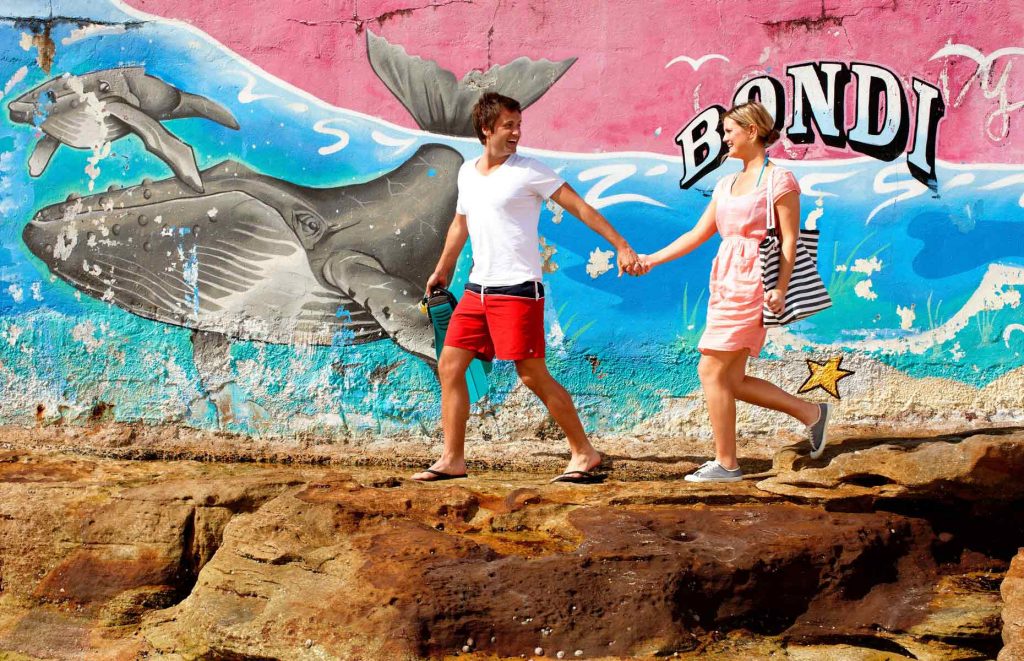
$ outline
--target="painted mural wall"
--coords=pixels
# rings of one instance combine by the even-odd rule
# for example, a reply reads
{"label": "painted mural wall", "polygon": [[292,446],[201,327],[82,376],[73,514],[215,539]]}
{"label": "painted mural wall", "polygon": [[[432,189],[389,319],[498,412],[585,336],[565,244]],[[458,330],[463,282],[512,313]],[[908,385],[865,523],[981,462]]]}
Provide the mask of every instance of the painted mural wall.
{"label": "painted mural wall", "polygon": [[[771,334],[753,370],[793,391],[840,401],[840,421],[852,425],[933,426],[1024,421],[1024,136],[1024,8],[1016,2],[784,2],[767,9],[700,2],[376,2],[210,3],[158,0],[45,2],[14,0],[0,16],[0,242],[0,423],[106,420],[183,424],[255,434],[394,435],[436,433],[439,408],[432,331],[418,304],[455,209],[457,167],[480,152],[467,113],[481,90],[494,89],[525,102],[524,151],[549,163],[643,253],[655,250],[695,225],[716,182],[739,167],[721,160],[718,115],[736,100],[758,98],[773,110],[784,137],[769,153],[800,181],[803,225],[821,230],[819,265],[834,302],[833,308]],[[695,370],[715,241],[643,278],[616,278],[612,248],[552,203],[541,216],[550,368],[572,393],[588,428],[600,434],[708,435]],[[538,434],[544,420],[508,364],[498,364],[474,422],[476,433]],[[779,416],[743,409],[740,423],[750,435],[776,432]],[[456,279],[464,282],[472,257],[466,249]]]}

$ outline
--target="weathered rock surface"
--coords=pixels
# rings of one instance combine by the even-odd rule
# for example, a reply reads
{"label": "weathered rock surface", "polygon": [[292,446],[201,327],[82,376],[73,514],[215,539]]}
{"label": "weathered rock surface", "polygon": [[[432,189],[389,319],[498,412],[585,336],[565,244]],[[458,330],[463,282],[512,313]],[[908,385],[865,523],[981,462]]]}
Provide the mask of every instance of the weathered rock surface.
{"label": "weathered rock surface", "polygon": [[1024,431],[1017,429],[999,429],[923,438],[849,438],[831,444],[821,458],[812,461],[802,446],[790,446],[776,454],[772,467],[777,474],[758,483],[759,488],[774,493],[806,499],[820,498],[829,500],[862,498],[875,499],[900,498],[936,501],[998,502],[1017,501],[1024,497]]}
{"label": "weathered rock surface", "polygon": [[1021,549],[1012,562],[1000,589],[1003,604],[1002,615],[1003,626],[1002,637],[1004,647],[999,654],[998,661],[1024,661],[1024,549]]}
{"label": "weathered rock surface", "polygon": [[[407,482],[394,470],[159,461],[138,462],[15,449],[0,454],[0,653],[32,658],[409,659],[459,655],[477,658],[562,658],[642,658],[665,654],[704,659],[993,659],[1019,658],[1021,560],[1006,572],[1024,489],[1013,481],[1024,434],[998,431],[925,440],[841,439],[816,463],[795,447],[780,452],[773,472],[732,485],[702,486],[675,480],[622,482],[586,487],[545,483],[546,476],[478,472],[468,481],[425,485]],[[975,512],[970,522],[948,514]]]}

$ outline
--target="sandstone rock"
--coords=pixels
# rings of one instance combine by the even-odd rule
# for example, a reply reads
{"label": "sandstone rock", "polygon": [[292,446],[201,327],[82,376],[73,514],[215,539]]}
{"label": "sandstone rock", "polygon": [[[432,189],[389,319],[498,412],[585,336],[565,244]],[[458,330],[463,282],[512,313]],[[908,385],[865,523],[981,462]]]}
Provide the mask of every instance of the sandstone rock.
{"label": "sandstone rock", "polygon": [[1002,615],[1003,626],[1002,635],[1004,646],[998,657],[998,661],[1024,661],[1024,549],[1021,549],[1012,562],[1000,589],[1003,604]]}
{"label": "sandstone rock", "polygon": [[249,510],[302,478],[272,470],[221,469],[188,461],[164,467],[163,474],[154,474],[155,465],[9,452],[0,454],[0,648],[44,658],[77,658],[87,649],[92,657],[113,646],[112,640],[124,635],[120,628],[139,624],[142,614],[177,603],[188,593],[202,565],[217,551],[224,526],[236,512]]}
{"label": "sandstone rock", "polygon": [[785,629],[823,592],[840,603],[874,582],[871,562],[894,563],[922,531],[920,525],[899,515],[830,513],[783,503],[726,506],[620,507],[578,504],[580,493],[556,487],[522,491],[502,499],[464,487],[371,489],[342,476],[279,497],[260,509],[260,517],[240,516],[230,521],[219,553],[205,566],[190,597],[171,609],[153,615],[143,631],[157,650],[191,649],[215,656],[246,653],[279,658],[304,658],[303,640],[314,637],[326,653],[341,658],[402,658],[458,652],[469,637],[476,641],[475,651],[503,656],[530,655],[535,648],[582,650],[585,655],[629,656],[695,649],[702,634],[718,629],[745,628],[767,634]]}
{"label": "sandstone rock", "polygon": [[428,485],[407,482],[391,471],[160,461],[137,462],[33,452],[0,453],[0,658],[151,659],[411,659],[468,654],[480,659],[520,657],[541,648],[551,658],[628,658],[675,654],[684,659],[820,658],[825,659],[974,659],[998,637],[994,573],[1006,568],[977,550],[964,551],[960,530],[937,536],[927,520],[892,512],[827,511],[809,499],[762,491],[754,479],[728,485],[695,485],[681,481],[617,482],[591,487],[545,483],[546,476],[475,472],[472,480]]}
{"label": "sandstone rock", "polygon": [[1010,429],[931,438],[885,439],[849,438],[829,446],[821,460],[810,460],[805,447],[791,446],[776,454],[774,469],[779,473],[760,482],[757,486],[769,492],[802,499],[845,500],[867,504],[878,498],[920,499],[936,502],[962,501],[1011,502],[1024,498],[1024,480],[1019,479],[1024,472],[1024,432]]}

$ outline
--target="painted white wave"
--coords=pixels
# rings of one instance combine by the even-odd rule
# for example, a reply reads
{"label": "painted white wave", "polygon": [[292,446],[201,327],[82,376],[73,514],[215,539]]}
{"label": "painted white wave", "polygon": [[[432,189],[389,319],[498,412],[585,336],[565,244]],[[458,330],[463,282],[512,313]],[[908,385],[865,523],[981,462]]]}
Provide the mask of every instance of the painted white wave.
{"label": "painted white wave", "polygon": [[584,200],[594,208],[599,209],[618,204],[629,202],[636,202],[664,208],[667,208],[665,204],[646,196],[633,193],[624,193],[602,197],[603,193],[613,186],[630,178],[637,172],[637,167],[632,164],[612,164],[593,167],[580,172],[577,178],[582,182],[597,179],[601,179],[591,187],[584,196]]}
{"label": "painted white wave", "polygon": [[349,145],[350,138],[349,133],[342,129],[329,127],[329,124],[339,121],[347,121],[339,118],[331,118],[317,121],[314,125],[313,129],[318,133],[333,136],[337,138],[336,143],[318,148],[319,155],[329,155],[340,151]]}
{"label": "painted white wave", "polygon": [[1024,268],[1002,264],[990,264],[979,285],[969,299],[950,319],[935,328],[912,335],[897,338],[867,339],[853,341],[841,340],[826,345],[812,342],[784,328],[770,330],[769,335],[773,344],[820,349],[841,347],[868,352],[880,352],[921,354],[933,347],[952,341],[958,333],[966,327],[974,317],[983,312],[1000,310],[1007,307],[1018,308],[1021,300],[1021,292],[1017,287],[1024,287]]}
{"label": "painted white wave", "polygon": [[971,184],[975,181],[976,177],[974,173],[967,172],[955,175],[953,178],[942,184],[942,188],[947,191],[958,187]]}
{"label": "painted white wave", "polygon": [[246,83],[237,95],[238,101],[243,104],[247,104],[259,100],[277,98],[275,94],[256,94],[254,90],[257,82],[255,77],[243,71],[239,74],[245,79]]}
{"label": "painted white wave", "polygon": [[28,68],[27,65],[18,69],[5,84],[3,90],[3,95],[5,96],[10,93],[11,90],[25,78],[28,72]]}
{"label": "painted white wave", "polygon": [[[1020,185],[1024,184],[1024,174],[1014,174],[1002,178],[994,182],[980,187],[980,190],[996,190],[1015,185]],[[1024,207],[1024,194],[1023,192],[1018,201],[1019,206]]]}
{"label": "painted white wave", "polygon": [[803,195],[815,197],[839,197],[839,194],[816,189],[816,186],[839,182],[850,178],[860,173],[860,170],[834,173],[822,173],[818,172],[805,175],[798,179],[798,184]]}
{"label": "painted white wave", "polygon": [[[929,190],[927,186],[913,178],[906,163],[901,162],[883,168],[876,174],[873,184],[874,192],[880,194],[900,193],[875,206],[864,223],[868,225],[877,213],[902,201],[919,196]],[[894,179],[890,181],[890,175],[895,175]]]}
{"label": "painted white wave", "polygon": [[396,148],[395,154],[399,154],[405,151],[415,143],[416,139],[412,137],[408,138],[401,138],[393,137],[376,130],[371,132],[371,138],[377,143],[383,146]]}
{"label": "painted white wave", "polygon": [[1020,332],[1024,333],[1024,324],[1017,323],[1008,325],[1003,331],[1002,338],[1007,348],[1010,348],[1010,338],[1014,332]]}

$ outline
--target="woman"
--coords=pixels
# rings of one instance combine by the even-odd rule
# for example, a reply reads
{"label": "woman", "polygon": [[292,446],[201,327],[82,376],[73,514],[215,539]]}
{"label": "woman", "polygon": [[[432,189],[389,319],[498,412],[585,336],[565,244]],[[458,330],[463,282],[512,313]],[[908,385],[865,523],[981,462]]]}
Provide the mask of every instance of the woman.
{"label": "woman", "polygon": [[[641,256],[641,272],[688,254],[718,232],[723,240],[712,266],[706,328],[697,347],[701,353],[698,371],[709,411],[715,444],[715,458],[684,478],[691,482],[733,482],[743,478],[736,457],[736,399],[786,413],[807,425],[812,457],[817,458],[825,448],[829,405],[803,401],[767,381],[746,375],[747,358],[759,355],[767,333],[762,321],[762,305],[780,315],[793,268],[800,220],[799,187],[792,173],[770,162],[765,151],[779,136],[772,117],[760,103],[750,102],[735,106],[724,115],[723,128],[729,156],[743,161],[742,172],[721,179],[715,189],[711,201],[695,227],[655,253]],[[766,234],[767,192],[770,179],[776,220],[781,237],[781,253],[778,285],[764,292],[758,246]]]}

